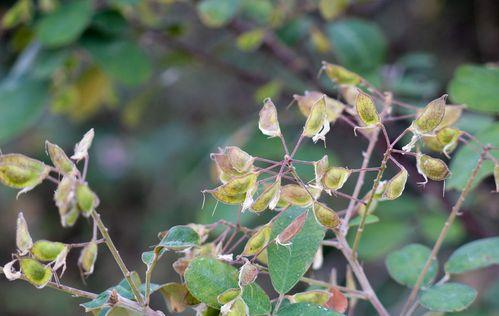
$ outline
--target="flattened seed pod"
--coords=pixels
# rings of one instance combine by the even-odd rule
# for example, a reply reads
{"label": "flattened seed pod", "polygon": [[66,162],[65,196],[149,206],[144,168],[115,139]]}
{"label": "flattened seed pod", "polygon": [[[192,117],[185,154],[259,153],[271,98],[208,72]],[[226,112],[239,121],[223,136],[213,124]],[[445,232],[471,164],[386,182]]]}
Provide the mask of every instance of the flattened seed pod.
{"label": "flattened seed pod", "polygon": [[42,162],[28,157],[21,154],[7,154],[5,155],[0,155],[0,182],[9,187],[20,189],[26,189],[28,190],[34,187],[43,181],[48,175],[50,171],[50,168]]}
{"label": "flattened seed pod", "polygon": [[442,181],[449,177],[451,173],[445,162],[440,159],[431,157],[423,154],[419,154],[417,158],[417,167],[418,171],[425,179],[426,184],[428,178],[435,181]]}
{"label": "flattened seed pod", "polygon": [[315,202],[313,207],[313,211],[316,219],[321,225],[328,229],[335,229],[340,225],[341,221],[337,213],[330,208],[321,203],[317,202]]}
{"label": "flattened seed pod", "polygon": [[408,173],[406,169],[401,169],[393,178],[389,180],[385,186],[383,194],[383,199],[389,200],[393,200],[401,196],[405,188],[408,176]]}
{"label": "flattened seed pod", "polygon": [[350,176],[351,172],[350,170],[342,167],[332,167],[327,170],[322,179],[322,182],[325,188],[329,190],[337,190],[341,189]]}
{"label": "flattened seed pod", "polygon": [[355,108],[360,119],[367,127],[371,127],[377,125],[380,121],[379,117],[374,101],[371,96],[359,90],[359,92],[356,98],[355,104]]}
{"label": "flattened seed pod", "polygon": [[444,117],[445,113],[445,102],[448,95],[443,95],[443,96],[428,103],[421,113],[416,119],[413,123],[413,127],[418,133],[423,134],[427,134],[433,132],[442,121]]}
{"label": "flattened seed pod", "polygon": [[270,137],[279,137],[281,134],[276,108],[272,101],[268,98],[264,100],[264,104],[262,108],[259,113],[259,128],[262,133]]}
{"label": "flattened seed pod", "polygon": [[20,259],[20,267],[23,274],[30,283],[39,289],[45,287],[46,284],[51,280],[53,275],[52,271],[49,267],[42,264],[34,259],[28,258]]}
{"label": "flattened seed pod", "polygon": [[274,183],[265,188],[263,192],[258,196],[251,206],[251,210],[258,213],[263,211],[268,208],[272,210],[276,206],[280,196],[281,184],[281,180],[277,179]]}

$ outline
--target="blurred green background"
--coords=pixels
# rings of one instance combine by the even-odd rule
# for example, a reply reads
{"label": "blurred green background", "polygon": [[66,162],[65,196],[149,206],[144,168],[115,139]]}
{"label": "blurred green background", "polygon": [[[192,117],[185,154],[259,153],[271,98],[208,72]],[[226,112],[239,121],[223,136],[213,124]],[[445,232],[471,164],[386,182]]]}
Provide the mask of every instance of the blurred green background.
{"label": "blurred green background", "polygon": [[[499,110],[499,69],[499,2],[492,0],[369,0],[202,0],[97,0],[93,1],[23,0],[0,2],[0,147],[3,153],[19,152],[47,161],[44,149],[45,139],[58,144],[69,152],[87,129],[95,128],[96,136],[91,152],[89,181],[101,199],[101,213],[129,267],[142,273],[145,269],[139,255],[157,241],[157,233],[179,223],[212,222],[219,218],[235,221],[236,208],[220,205],[212,216],[214,201],[209,198],[203,210],[201,189],[215,186],[209,153],[226,144],[237,145],[255,155],[278,159],[282,154],[278,143],[257,133],[256,118],[263,99],[270,96],[279,107],[281,124],[289,141],[294,141],[304,120],[295,106],[285,111],[294,94],[320,89],[336,97],[336,89],[326,78],[316,79],[322,60],[338,63],[363,75],[380,89],[393,91],[397,98],[418,105],[449,91],[451,103],[466,103],[469,109],[458,126],[499,147],[499,127],[496,121]],[[388,277],[384,263],[386,253],[412,241],[431,245],[457,194],[451,190],[442,197],[442,185],[430,183],[422,193],[412,160],[402,160],[412,175],[409,192],[400,200],[382,203],[376,211],[382,221],[367,228],[360,252],[368,273],[387,306],[396,307],[408,293]],[[91,223],[81,219],[72,229],[62,229],[52,197],[55,187],[50,182],[17,199],[15,191],[0,186],[0,263],[6,263],[15,249],[15,218],[21,209],[27,218],[33,238],[75,242],[91,238]],[[48,289],[39,291],[24,282],[11,282],[0,278],[0,315],[81,315],[80,301]],[[499,228],[499,195],[490,195],[494,181],[484,173],[485,180],[466,202],[465,211],[448,236],[442,256],[446,257],[455,246],[470,240],[496,235]],[[494,267],[465,275],[462,280],[479,290],[479,298],[464,315],[499,315],[499,270]],[[97,292],[121,281],[120,272],[103,246],[94,273],[83,286],[76,267],[77,253],[71,255],[64,283]],[[327,152],[337,164],[359,167],[366,141],[353,137],[350,126],[338,121],[328,139]],[[461,187],[466,163],[473,162],[474,153],[459,149],[451,165],[454,175],[447,184],[452,188]],[[328,249],[324,268],[310,275],[327,279],[331,267],[337,267],[342,282],[345,264],[338,252]],[[160,283],[178,279],[170,266],[175,258],[171,254],[163,260],[153,276]],[[306,145],[297,158],[317,160],[325,153],[321,145]],[[245,223],[253,226],[264,219],[246,214]],[[408,122],[391,123],[389,131],[400,132]],[[357,308],[358,315],[371,315],[366,303]],[[339,198],[332,207],[341,210],[347,203]],[[164,303],[159,299],[153,303],[164,310]],[[344,191],[352,192],[352,183]]]}

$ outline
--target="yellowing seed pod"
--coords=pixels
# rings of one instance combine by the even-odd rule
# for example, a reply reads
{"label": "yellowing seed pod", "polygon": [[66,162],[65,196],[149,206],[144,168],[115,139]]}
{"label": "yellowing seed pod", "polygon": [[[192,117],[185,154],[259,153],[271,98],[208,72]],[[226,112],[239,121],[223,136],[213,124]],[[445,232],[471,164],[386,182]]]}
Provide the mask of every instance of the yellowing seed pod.
{"label": "yellowing seed pod", "polygon": [[330,80],[338,84],[343,84],[356,85],[360,83],[362,79],[358,74],[352,72],[341,66],[324,62],[322,68],[326,73]]}
{"label": "yellowing seed pod", "polygon": [[68,157],[66,154],[58,145],[50,143],[49,141],[46,141],[46,150],[55,168],[63,174],[67,174],[73,172],[76,168],[74,164]]}
{"label": "yellowing seed pod", "polygon": [[221,304],[226,304],[232,301],[237,298],[241,294],[242,290],[239,288],[232,288],[223,292],[217,296],[217,301]]}
{"label": "yellowing seed pod", "polygon": [[78,260],[78,264],[80,268],[84,275],[89,275],[93,273],[95,263],[97,258],[98,252],[98,246],[96,242],[92,241],[87,244],[82,250],[80,254],[80,256]]}
{"label": "yellowing seed pod", "polygon": [[325,155],[319,160],[314,162],[314,166],[315,182],[316,187],[321,188],[322,188],[322,180],[329,166],[328,157],[329,156]]}
{"label": "yellowing seed pod", "polygon": [[447,127],[438,131],[436,135],[438,142],[443,145],[442,152],[448,157],[450,152],[454,151],[457,146],[459,139],[459,138],[462,133],[460,130],[453,128]]}
{"label": "yellowing seed pod", "polygon": [[0,181],[5,185],[13,188],[29,190],[43,181],[48,175],[50,171],[50,168],[40,161],[28,157],[21,154],[7,154],[5,155],[0,155]]}
{"label": "yellowing seed pod", "polygon": [[417,167],[418,171],[425,179],[426,184],[428,178],[435,181],[442,181],[446,179],[451,173],[444,161],[440,159],[434,158],[423,154],[419,154],[417,158]]}
{"label": "yellowing seed pod", "polygon": [[234,300],[222,306],[222,307],[220,311],[222,316],[245,316],[249,315],[249,311],[248,307],[244,301],[241,297],[239,297]]}
{"label": "yellowing seed pod", "polygon": [[341,221],[337,213],[330,208],[321,203],[317,202],[313,204],[313,211],[316,219],[319,224],[328,229],[335,229],[340,225]]}
{"label": "yellowing seed pod", "polygon": [[257,254],[259,252],[266,246],[270,239],[271,227],[268,225],[263,226],[255,233],[249,238],[242,253],[245,256],[249,256]]}
{"label": "yellowing seed pod", "polygon": [[321,98],[324,97],[326,104],[326,112],[329,122],[334,122],[341,114],[346,106],[341,102],[326,96],[322,93],[317,91],[305,91],[305,93],[303,96],[294,94],[293,98],[297,101],[299,109],[304,116],[308,117],[311,111],[312,106]]}
{"label": "yellowing seed pod", "polygon": [[462,114],[463,108],[463,106],[459,105],[446,105],[445,108],[445,112],[444,116],[442,120],[435,130],[439,130],[444,128],[453,126],[460,118]]}
{"label": "yellowing seed pod", "polygon": [[20,259],[20,267],[23,274],[30,283],[39,289],[44,287],[52,278],[53,274],[49,267],[42,264],[34,259],[28,258]]}
{"label": "yellowing seed pod", "polygon": [[74,175],[65,175],[62,179],[58,185],[56,190],[54,194],[54,199],[55,203],[58,208],[61,217],[68,213],[72,207],[75,203],[75,199],[76,179]]}
{"label": "yellowing seed pod", "polygon": [[264,211],[267,207],[272,210],[275,208],[279,200],[281,187],[281,180],[279,177],[274,183],[265,188],[263,192],[258,196],[251,206],[251,210],[258,213]]}
{"label": "yellowing seed pod", "polygon": [[232,178],[241,176],[253,170],[254,157],[250,155],[236,146],[228,146],[216,153],[211,154],[211,159],[214,160],[218,170],[220,179],[224,183],[229,182]]}
{"label": "yellowing seed pod", "polygon": [[326,105],[325,96],[316,101],[312,107],[304,126],[303,135],[307,137],[311,137],[314,142],[316,142],[320,139],[325,140],[325,135],[329,132],[330,128],[330,124],[327,116],[326,109]]}
{"label": "yellowing seed pod", "polygon": [[234,178],[230,181],[223,185],[221,187],[224,192],[229,195],[236,195],[246,193],[249,189],[254,187],[256,183],[258,177],[258,173],[249,173],[249,174]]}
{"label": "yellowing seed pod", "polygon": [[444,117],[446,108],[445,103],[447,95],[443,95],[443,96],[428,103],[421,113],[416,119],[413,123],[413,127],[417,133],[424,134],[432,133],[439,125],[442,121]]}
{"label": "yellowing seed pod", "polygon": [[45,240],[39,240],[34,243],[31,252],[36,259],[43,262],[50,262],[56,260],[59,255],[66,247],[66,245],[60,242],[53,242]]}
{"label": "yellowing seed pod", "polygon": [[82,213],[85,217],[90,217],[91,213],[100,203],[98,198],[96,194],[89,188],[87,184],[77,184],[75,194],[77,203]]}
{"label": "yellowing seed pod", "polygon": [[22,212],[19,212],[17,220],[16,237],[16,245],[20,255],[25,255],[32,248],[33,244],[33,242],[29,232],[27,223],[24,217]]}
{"label": "yellowing seed pod", "polygon": [[302,293],[297,293],[289,297],[290,301],[293,303],[310,303],[322,306],[326,304],[329,300],[331,297],[331,293],[326,291],[318,290],[310,290],[312,291],[300,292]]}
{"label": "yellowing seed pod", "polygon": [[238,281],[240,287],[244,287],[253,283],[256,279],[258,275],[259,271],[257,267],[248,261],[240,268],[239,274]]}
{"label": "yellowing seed pod", "polygon": [[286,246],[291,244],[291,240],[300,232],[303,227],[308,216],[308,211],[304,211],[302,214],[297,217],[283,230],[277,235],[276,239],[276,243],[280,245]]}
{"label": "yellowing seed pod", "polygon": [[281,132],[278,119],[276,107],[273,103],[270,98],[264,99],[264,104],[262,108],[259,113],[259,128],[262,133],[270,137],[277,137],[281,136]]}
{"label": "yellowing seed pod", "polygon": [[[306,206],[310,205],[313,201],[312,197],[309,194],[306,189],[296,184],[288,184],[283,186],[281,190],[281,194],[280,198],[286,203],[293,205],[302,206]],[[309,187],[309,190],[313,189]]]}
{"label": "yellowing seed pod", "polygon": [[223,190],[223,186],[221,186],[211,191],[208,192],[211,193],[214,198],[223,203],[231,205],[235,205],[243,203],[246,199],[246,193],[242,193],[233,195],[228,194]]}
{"label": "yellowing seed pod", "polygon": [[374,101],[371,96],[365,93],[358,89],[358,94],[356,98],[355,104],[355,108],[358,115],[363,124],[368,127],[373,127],[380,123],[379,115],[378,114]]}
{"label": "yellowing seed pod", "polygon": [[326,189],[331,190],[337,190],[341,189],[350,176],[351,172],[350,170],[342,167],[332,167],[327,170],[322,179],[322,183]]}
{"label": "yellowing seed pod", "polygon": [[389,200],[393,200],[401,196],[405,188],[408,176],[408,173],[406,169],[402,169],[391,179],[385,184],[383,193],[382,195],[383,199]]}

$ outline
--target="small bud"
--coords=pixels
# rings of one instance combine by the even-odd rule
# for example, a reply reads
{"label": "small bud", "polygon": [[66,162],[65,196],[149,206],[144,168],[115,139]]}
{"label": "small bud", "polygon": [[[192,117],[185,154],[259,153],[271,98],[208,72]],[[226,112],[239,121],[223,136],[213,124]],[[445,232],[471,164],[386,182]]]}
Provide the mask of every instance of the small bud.
{"label": "small bud", "polygon": [[329,300],[332,294],[326,291],[318,290],[310,290],[312,291],[308,291],[294,294],[294,295],[289,297],[291,302],[294,303],[310,303],[322,306],[326,304]]}
{"label": "small bud", "polygon": [[51,262],[55,260],[64,249],[66,245],[60,242],[53,242],[45,240],[40,240],[35,242],[31,250],[31,252],[36,259],[43,262]]}
{"label": "small bud", "polygon": [[408,176],[408,173],[406,169],[402,169],[391,179],[384,185],[384,191],[382,195],[382,198],[386,200],[393,200],[401,196],[405,188]]}
{"label": "small bud", "polygon": [[222,316],[245,316],[249,315],[249,311],[248,307],[242,298],[239,297],[234,300],[222,306],[220,310]]}
{"label": "small bud", "polygon": [[330,167],[326,172],[323,177],[322,182],[325,188],[329,190],[333,190],[335,191],[341,189],[350,176],[351,172],[350,170],[342,167]]}
{"label": "small bud", "polygon": [[496,192],[499,192],[499,163],[496,163],[494,167],[494,177],[496,188]]}
{"label": "small bud", "polygon": [[249,238],[241,255],[248,256],[255,255],[263,249],[268,243],[270,239],[271,227],[268,225],[263,226],[255,233]]}
{"label": "small bud", "polygon": [[262,108],[259,113],[259,128],[262,133],[270,137],[277,137],[281,136],[281,132],[278,119],[276,107],[270,99],[271,98],[264,99],[264,104]]}
{"label": "small bud", "polygon": [[248,261],[240,268],[238,281],[239,285],[241,288],[251,284],[255,281],[257,277],[259,272],[258,268],[254,265]]}
{"label": "small bud", "polygon": [[20,259],[20,267],[23,274],[30,283],[36,287],[40,289],[44,287],[52,279],[53,273],[49,267],[42,264],[34,259],[28,258]]}
{"label": "small bud", "polygon": [[423,154],[419,154],[417,158],[417,169],[420,174],[425,178],[425,184],[428,180],[426,179],[428,178],[435,181],[441,181],[446,179],[451,174],[445,162],[440,159],[434,158]]}
{"label": "small bud", "polygon": [[93,273],[95,263],[97,258],[98,252],[98,246],[96,242],[92,241],[91,240],[81,251],[80,256],[78,260],[78,264],[80,268],[84,275],[89,275]]}
{"label": "small bud", "polygon": [[316,142],[320,139],[321,140],[325,140],[325,135],[329,132],[330,128],[330,124],[327,115],[326,110],[326,106],[325,95],[322,96],[312,107],[309,115],[306,121],[304,128],[303,135],[307,137],[311,137],[314,142]]}
{"label": "small bud", "polygon": [[313,206],[313,211],[316,219],[319,224],[328,229],[335,229],[340,225],[341,221],[339,217],[336,213],[336,212],[331,209],[323,204],[318,202],[316,202]]}
{"label": "small bud", "polygon": [[[285,202],[293,205],[302,206],[308,206],[312,204],[313,200],[309,193],[308,193],[306,189],[299,185],[295,184],[288,184],[283,186],[281,190],[281,194],[280,198]],[[311,186],[308,190],[313,194]]]}
{"label": "small bud", "polygon": [[279,177],[274,183],[269,185],[260,195],[254,202],[251,206],[251,210],[257,213],[264,211],[267,207],[272,210],[276,207],[278,201],[279,201],[281,186],[281,180]]}
{"label": "small bud", "polygon": [[80,141],[80,142],[75,145],[74,154],[71,158],[72,159],[78,161],[88,157],[88,150],[92,144],[92,143],[94,136],[94,129],[91,129],[86,133]]}
{"label": "small bud", "polygon": [[20,255],[24,255],[32,248],[33,244],[33,242],[28,229],[27,223],[24,217],[22,212],[19,212],[17,220],[16,239],[16,245]]}
{"label": "small bud", "polygon": [[21,154],[8,154],[6,155],[0,155],[0,182],[9,187],[20,189],[24,189],[22,192],[28,191],[43,181],[48,175],[50,171],[50,168],[40,161],[28,157]]}
{"label": "small bud", "polygon": [[322,68],[326,73],[330,80],[338,84],[343,84],[356,85],[361,82],[361,77],[357,74],[348,70],[341,66],[324,62]]}
{"label": "small bud", "polygon": [[79,207],[82,213],[85,217],[89,217],[91,213],[99,204],[99,200],[96,194],[89,188],[87,184],[78,184],[76,188],[76,199]]}
{"label": "small bud", "polygon": [[73,172],[76,168],[73,162],[69,159],[64,151],[57,145],[53,144],[46,140],[46,150],[51,159],[52,163],[53,163],[57,170],[64,174],[68,174]]}
{"label": "small bud", "polygon": [[221,304],[223,305],[228,303],[232,301],[237,298],[241,294],[242,290],[239,288],[232,288],[225,291],[217,296],[217,301]]}
{"label": "small bud", "polygon": [[276,243],[280,245],[286,246],[291,244],[291,240],[299,233],[304,225],[306,220],[308,216],[308,211],[304,211],[304,212],[293,220],[282,232],[277,235],[276,239]]}
{"label": "small bud", "polygon": [[322,180],[329,166],[328,157],[329,156],[325,155],[320,160],[316,161],[313,163],[314,167],[315,181],[315,186],[319,188],[322,188]]}
{"label": "small bud", "polygon": [[358,89],[359,92],[356,98],[355,104],[355,108],[360,119],[367,127],[371,127],[377,125],[380,121],[379,117],[374,101],[371,96],[365,93]]}
{"label": "small bud", "polygon": [[443,95],[443,96],[428,103],[421,113],[413,123],[413,126],[418,133],[423,134],[428,134],[434,131],[437,127],[442,121],[444,117],[445,113],[445,102],[448,95]]}

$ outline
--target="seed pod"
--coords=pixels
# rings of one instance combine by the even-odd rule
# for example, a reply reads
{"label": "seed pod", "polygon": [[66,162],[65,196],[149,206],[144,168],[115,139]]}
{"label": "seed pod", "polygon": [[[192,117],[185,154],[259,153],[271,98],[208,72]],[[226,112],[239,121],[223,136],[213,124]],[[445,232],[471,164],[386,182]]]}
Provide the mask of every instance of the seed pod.
{"label": "seed pod", "polygon": [[453,126],[460,118],[462,114],[463,108],[463,106],[459,105],[446,105],[445,108],[445,112],[444,116],[442,120],[435,130],[439,130],[444,128]]}
{"label": "seed pod", "polygon": [[270,137],[277,137],[281,136],[281,132],[278,119],[276,107],[273,103],[270,98],[264,99],[264,104],[262,108],[259,113],[259,128],[262,133]]}
{"label": "seed pod", "polygon": [[445,113],[445,102],[448,95],[443,95],[443,96],[428,103],[421,113],[416,119],[413,123],[413,126],[416,131],[421,134],[427,134],[433,132],[442,121],[444,117]]}
{"label": "seed pod", "polygon": [[365,93],[358,89],[358,94],[356,98],[355,104],[355,108],[360,119],[365,126],[370,127],[377,125],[380,121],[379,117],[374,101],[371,96]]}
{"label": "seed pod", "polygon": [[241,288],[232,288],[223,292],[217,296],[217,301],[221,304],[226,304],[232,301],[238,297],[241,293],[242,292]]}
{"label": "seed pod", "polygon": [[323,177],[322,182],[325,188],[329,190],[337,190],[341,189],[350,176],[351,172],[350,170],[342,167],[330,167],[326,172]]}
{"label": "seed pod", "polygon": [[21,278],[21,272],[14,269],[13,266],[18,260],[19,259],[15,259],[5,264],[3,268],[3,273],[5,276],[9,281],[13,281],[18,279]]}
{"label": "seed pod", "polygon": [[268,243],[270,239],[271,227],[268,225],[263,226],[255,233],[249,238],[241,255],[248,256],[255,255],[263,249]]}
{"label": "seed pod", "polygon": [[451,174],[445,162],[440,159],[434,158],[427,155],[419,154],[417,158],[417,169],[420,174],[425,178],[425,184],[428,180],[426,179],[428,178],[435,181],[441,181],[446,179]]}
{"label": "seed pod", "polygon": [[325,141],[325,135],[329,132],[330,128],[330,124],[327,116],[326,109],[326,105],[325,96],[323,95],[312,107],[309,115],[306,121],[304,128],[303,135],[307,137],[311,137],[314,142],[316,142],[320,139]]}
{"label": "seed pod", "polygon": [[494,177],[496,188],[496,192],[499,192],[499,163],[496,163],[494,167]]}
{"label": "seed pod", "polygon": [[282,232],[277,235],[276,239],[276,243],[280,245],[286,246],[291,244],[291,240],[300,232],[308,216],[308,211],[304,211],[304,212],[293,220]]}
{"label": "seed pod", "polygon": [[407,170],[405,168],[401,170],[393,177],[393,178],[388,181],[384,187],[384,191],[382,195],[383,199],[388,200],[393,200],[401,196],[405,188],[406,182],[407,182],[408,174]]}
{"label": "seed pod", "polygon": [[222,306],[221,310],[220,311],[222,316],[245,316],[249,315],[249,311],[248,307],[242,298],[239,297],[234,300]]}
{"label": "seed pod", "polygon": [[74,175],[67,175],[62,178],[54,194],[54,199],[55,203],[58,208],[61,218],[69,212],[72,208],[75,203],[75,197],[76,179]]}
{"label": "seed pod", "polygon": [[36,287],[40,289],[44,287],[52,278],[53,274],[49,267],[42,264],[34,259],[28,258],[20,259],[20,267],[23,274],[30,283]]}
{"label": "seed pod", "polygon": [[322,180],[328,168],[329,164],[327,155],[325,155],[319,160],[314,162],[315,184],[318,188],[322,188]]}
{"label": "seed pod", "polygon": [[[280,198],[285,202],[293,205],[302,206],[306,206],[310,205],[313,201],[312,197],[309,194],[306,189],[299,185],[295,184],[288,184],[283,186],[281,190],[281,194]],[[309,189],[312,194],[313,194],[311,186]]]}
{"label": "seed pod", "polygon": [[289,297],[290,301],[293,303],[310,303],[322,306],[326,304],[329,300],[332,294],[326,291],[318,290],[310,290],[312,291],[300,292],[302,293],[297,293]]}
{"label": "seed pod", "polygon": [[214,198],[223,203],[231,205],[235,205],[243,203],[246,199],[246,193],[243,193],[232,195],[227,194],[223,188],[223,186],[219,186],[219,187],[213,190],[207,192],[211,193]]}
{"label": "seed pod", "polygon": [[180,313],[184,311],[188,306],[193,306],[201,303],[195,298],[192,295],[188,290],[185,284],[172,282],[164,285],[160,288],[160,291],[167,304],[168,310],[172,313]]}
{"label": "seed pod", "polygon": [[251,206],[251,210],[257,213],[264,211],[267,207],[272,210],[274,209],[277,204],[279,200],[281,187],[281,180],[279,177],[275,182],[267,187],[254,202]]}
{"label": "seed pod", "polygon": [[90,129],[83,137],[80,141],[80,142],[75,145],[74,153],[71,157],[71,159],[78,161],[87,157],[88,157],[88,150],[92,144],[92,143],[94,136],[94,129]]}
{"label": "seed pod", "polygon": [[232,178],[240,176],[253,170],[254,157],[250,155],[236,146],[228,146],[216,153],[211,154],[211,159],[215,161],[218,170],[220,175],[220,179],[224,184],[232,179]]}
{"label": "seed pod", "polygon": [[227,183],[221,186],[222,190],[229,195],[234,195],[243,194],[247,192],[251,188],[255,186],[258,175],[258,173],[250,173],[233,179]]}
{"label": "seed pod", "polygon": [[251,284],[255,281],[258,275],[259,271],[257,267],[248,261],[240,268],[238,280],[238,283],[241,288]]}
{"label": "seed pod", "polygon": [[448,154],[452,152],[457,146],[459,138],[462,133],[460,130],[453,128],[447,127],[438,131],[436,135],[438,142],[443,145],[443,147],[442,151],[448,158]]}
{"label": "seed pod", "polygon": [[68,174],[73,172],[76,168],[73,162],[68,158],[66,154],[58,145],[50,143],[49,141],[46,141],[46,150],[51,159],[52,163],[53,163],[57,170],[64,174]]}
{"label": "seed pod", "polygon": [[345,106],[342,102],[336,100],[326,96],[322,93],[317,91],[305,91],[305,94],[303,96],[294,94],[293,98],[297,101],[299,109],[304,116],[308,117],[311,111],[312,106],[323,97],[325,98],[326,106],[326,112],[329,122],[335,122],[344,110]]}
{"label": "seed pod", "polygon": [[330,80],[338,84],[342,84],[355,85],[359,84],[361,81],[361,77],[357,74],[348,70],[341,66],[324,62],[322,68],[326,73]]}
{"label": "seed pod", "polygon": [[313,204],[313,211],[316,219],[318,223],[327,229],[335,229],[340,225],[341,221],[339,217],[336,213],[335,211],[321,203],[317,202]]}
{"label": "seed pod", "polygon": [[16,237],[16,245],[20,255],[24,255],[32,248],[33,244],[33,242],[28,229],[27,223],[24,217],[22,212],[19,212],[17,220]]}
{"label": "seed pod", "polygon": [[359,89],[357,88],[353,85],[340,85],[340,92],[342,96],[348,105],[355,106],[355,104],[357,97],[359,93]]}
{"label": "seed pod", "polygon": [[99,204],[99,200],[96,194],[89,188],[87,184],[78,184],[76,188],[76,200],[79,207],[82,213],[86,217],[90,217],[91,213]]}
{"label": "seed pod", "polygon": [[50,262],[55,260],[64,249],[66,245],[60,242],[53,242],[45,240],[39,240],[34,243],[31,252],[36,259],[43,262]]}
{"label": "seed pod", "polygon": [[9,187],[20,189],[26,189],[20,192],[28,191],[43,181],[48,175],[50,171],[50,168],[40,161],[28,157],[21,154],[7,154],[5,155],[0,155],[0,182]]}
{"label": "seed pod", "polygon": [[323,306],[339,313],[345,313],[348,307],[348,300],[345,296],[338,288],[334,287],[330,289],[330,293],[332,294],[329,300]]}
{"label": "seed pod", "polygon": [[80,268],[84,275],[89,275],[93,273],[95,263],[97,258],[98,252],[98,246],[96,242],[92,241],[87,244],[82,250],[80,254],[80,256],[78,260],[78,264]]}
{"label": "seed pod", "polygon": [[73,205],[66,214],[60,214],[60,218],[62,227],[71,227],[75,224],[79,217],[80,212],[78,206],[74,202]]}

